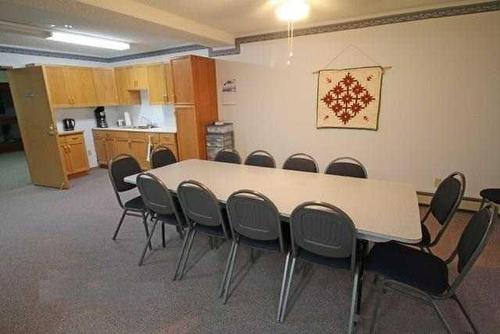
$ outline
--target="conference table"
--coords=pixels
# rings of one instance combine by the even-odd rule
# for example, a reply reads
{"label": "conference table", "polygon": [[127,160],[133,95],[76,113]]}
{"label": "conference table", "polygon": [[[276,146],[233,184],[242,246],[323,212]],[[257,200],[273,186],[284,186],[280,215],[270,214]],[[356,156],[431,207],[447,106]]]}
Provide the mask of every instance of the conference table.
{"label": "conference table", "polygon": [[[179,184],[186,180],[194,180],[200,182],[209,188],[223,205],[233,192],[243,189],[248,189],[262,193],[273,201],[285,221],[299,204],[309,201],[322,201],[337,206],[350,216],[356,227],[359,239],[377,242],[381,242],[393,240],[408,243],[417,243],[422,239],[419,209],[416,191],[412,185],[401,183],[371,179],[363,179],[315,173],[234,164],[204,160],[191,159],[148,171],[157,177],[175,194]],[[137,174],[123,178],[125,182],[135,184]]]}
{"label": "conference table", "polygon": [[[371,179],[363,179],[325,174],[234,164],[203,160],[191,159],[147,171],[159,178],[174,195],[179,184],[186,180],[194,180],[202,183],[212,191],[220,203],[224,204],[233,192],[244,189],[256,191],[265,195],[275,204],[285,222],[299,204],[309,201],[327,202],[341,209],[350,216],[357,230],[357,238],[360,239],[358,251],[361,270],[358,282],[357,309],[355,314],[360,314],[364,259],[368,246],[368,241],[379,242],[396,241],[408,243],[417,243],[422,239],[420,217],[417,196],[414,187],[408,184]],[[137,173],[123,178],[126,183],[136,184]]]}

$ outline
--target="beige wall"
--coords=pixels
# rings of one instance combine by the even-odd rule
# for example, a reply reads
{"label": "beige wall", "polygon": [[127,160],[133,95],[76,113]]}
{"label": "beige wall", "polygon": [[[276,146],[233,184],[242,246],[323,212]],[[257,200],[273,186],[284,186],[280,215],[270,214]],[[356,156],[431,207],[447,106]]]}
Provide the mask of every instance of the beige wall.
{"label": "beige wall", "polygon": [[[442,178],[455,169],[462,171],[467,175],[467,195],[476,197],[482,187],[500,186],[500,156],[498,152],[500,139],[500,12],[487,13],[382,26],[296,38],[294,42],[295,56],[291,66],[286,65],[287,41],[283,39],[242,45],[241,55],[218,58],[217,64],[218,84],[227,79],[236,79],[238,92],[235,105],[222,105],[219,94],[219,112],[222,119],[235,122],[236,148],[244,155],[255,149],[269,149],[280,165],[289,154],[306,151],[316,157],[322,170],[333,157],[348,155],[356,157],[365,163],[371,178],[411,182],[420,191],[434,191],[434,178]],[[350,49],[328,67],[341,68],[375,65],[374,61],[385,66],[393,66],[386,72],[383,82],[379,131],[315,128],[316,90],[316,76],[312,72],[322,68],[350,43],[357,46],[371,57],[366,57],[354,48]]]}

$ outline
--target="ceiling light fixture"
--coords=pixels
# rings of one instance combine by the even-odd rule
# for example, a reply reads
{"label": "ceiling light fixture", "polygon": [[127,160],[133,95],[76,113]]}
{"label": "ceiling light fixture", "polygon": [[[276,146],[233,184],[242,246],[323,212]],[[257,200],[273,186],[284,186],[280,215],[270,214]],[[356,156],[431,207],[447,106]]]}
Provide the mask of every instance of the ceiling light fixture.
{"label": "ceiling light fixture", "polygon": [[291,65],[291,60],[293,56],[293,49],[294,27],[294,23],[301,20],[305,19],[309,14],[310,7],[306,0],[284,0],[277,8],[275,13],[278,18],[279,19],[287,22],[288,26],[287,30],[288,52],[288,56],[287,65]]}
{"label": "ceiling light fixture", "polygon": [[130,49],[130,45],[127,43],[115,41],[110,40],[106,39],[71,33],[61,32],[52,32],[50,36],[46,39],[50,40],[68,43],[89,46],[117,50],[125,50]]}

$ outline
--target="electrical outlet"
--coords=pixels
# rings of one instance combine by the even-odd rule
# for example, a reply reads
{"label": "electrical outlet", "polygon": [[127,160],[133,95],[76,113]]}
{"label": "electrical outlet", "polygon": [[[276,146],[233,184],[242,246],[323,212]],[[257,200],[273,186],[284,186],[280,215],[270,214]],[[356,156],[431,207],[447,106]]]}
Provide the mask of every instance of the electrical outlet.
{"label": "electrical outlet", "polygon": [[434,178],[434,187],[438,187],[439,185],[442,181],[442,179],[440,178]]}

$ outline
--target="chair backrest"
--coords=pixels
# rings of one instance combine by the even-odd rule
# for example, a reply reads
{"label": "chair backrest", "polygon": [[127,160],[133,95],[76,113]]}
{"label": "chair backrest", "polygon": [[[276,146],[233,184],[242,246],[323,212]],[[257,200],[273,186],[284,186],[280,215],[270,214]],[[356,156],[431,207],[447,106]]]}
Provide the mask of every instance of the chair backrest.
{"label": "chair backrest", "polygon": [[336,258],[346,258],[355,254],[356,240],[356,229],[350,217],[342,210],[328,203],[316,202],[306,202],[295,208],[290,217],[290,227],[292,243],[292,250],[295,254],[301,248],[312,253],[327,257]]}
{"label": "chair backrest", "polygon": [[314,158],[307,154],[303,153],[292,154],[283,164],[283,169],[300,171],[318,173],[319,170],[318,165]]}
{"label": "chair backrest", "polygon": [[214,161],[230,163],[235,164],[241,164],[241,158],[239,154],[236,150],[230,149],[223,149],[217,153],[214,159]]}
{"label": "chair backrest", "polygon": [[281,251],[285,252],[279,212],[273,202],[268,198],[262,194],[249,190],[240,190],[231,194],[227,201],[226,206],[228,212],[231,228],[233,232],[233,236],[240,234],[250,239],[266,241],[279,240]]}
{"label": "chair backrest", "polygon": [[118,193],[130,190],[137,186],[126,182],[123,179],[128,176],[143,172],[139,164],[135,158],[130,155],[126,154],[122,154],[117,156],[110,161],[108,167],[108,171],[111,182],[116,193]]}
{"label": "chair backrest", "polygon": [[165,215],[176,213],[172,196],[170,192],[163,182],[154,175],[146,172],[147,173],[141,173],[137,178],[137,186],[146,207],[154,213]]}
{"label": "chair backrest", "polygon": [[466,183],[464,174],[458,172],[454,172],[444,179],[439,185],[430,203],[429,209],[432,214],[441,225],[445,225],[450,221],[458,207],[463,197]]}
{"label": "chair backrest", "polygon": [[174,154],[168,147],[164,146],[159,146],[152,152],[151,157],[151,162],[152,168],[157,168],[169,165],[177,162],[177,160]]}
{"label": "chair backrest", "polygon": [[474,214],[469,221],[460,238],[456,249],[450,259],[452,259],[458,255],[458,260],[457,269],[459,274],[451,286],[451,294],[457,288],[482,252],[491,234],[498,215],[498,208],[491,204],[489,204]]}
{"label": "chair backrest", "polygon": [[263,150],[257,150],[250,153],[245,160],[244,164],[247,165],[265,167],[271,168],[275,168],[276,166],[275,160],[272,155],[268,152]]}
{"label": "chair backrest", "polygon": [[358,160],[354,158],[350,157],[340,157],[335,159],[329,164],[325,170],[325,174],[329,174],[333,175],[344,176],[359,178],[366,178],[368,177],[366,169],[362,163]]}
{"label": "chair backrest", "polygon": [[181,182],[177,190],[177,194],[185,216],[189,224],[194,224],[192,223],[213,227],[222,225],[225,234],[228,236],[224,222],[220,206],[214,194],[205,186],[199,182],[191,180]]}

